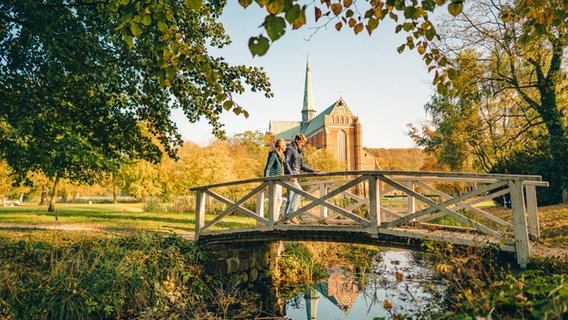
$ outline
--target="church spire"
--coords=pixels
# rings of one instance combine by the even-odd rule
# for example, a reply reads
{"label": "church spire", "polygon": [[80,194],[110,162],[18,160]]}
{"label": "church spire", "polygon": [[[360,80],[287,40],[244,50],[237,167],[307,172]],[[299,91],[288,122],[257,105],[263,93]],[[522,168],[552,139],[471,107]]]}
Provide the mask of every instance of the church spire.
{"label": "church spire", "polygon": [[302,111],[302,122],[308,122],[312,120],[315,116],[316,112],[314,105],[311,84],[311,77],[310,73],[309,60],[307,60],[306,65],[305,83],[304,94],[303,106]]}

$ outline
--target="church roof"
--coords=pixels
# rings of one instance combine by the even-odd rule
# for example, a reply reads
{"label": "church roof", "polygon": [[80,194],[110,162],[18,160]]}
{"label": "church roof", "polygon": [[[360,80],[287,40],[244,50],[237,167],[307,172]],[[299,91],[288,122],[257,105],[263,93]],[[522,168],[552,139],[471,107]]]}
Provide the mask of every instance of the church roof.
{"label": "church roof", "polygon": [[324,125],[325,116],[331,114],[331,113],[334,109],[337,102],[334,102],[332,105],[320,113],[308,123],[307,127],[303,130],[304,135],[308,135],[320,128]]}
{"label": "church roof", "polygon": [[[326,109],[319,114],[313,119],[312,119],[304,129],[302,133],[309,135],[318,129],[324,126],[325,116],[332,114],[337,106],[343,106],[344,110],[348,110],[346,112],[350,113],[346,103],[341,96],[339,99]],[[357,121],[358,123],[358,118]]]}
{"label": "church roof", "polygon": [[301,121],[288,121],[270,120],[269,125],[269,132],[273,132],[275,140],[281,138],[289,141],[294,140],[296,135],[300,133],[301,125]]}

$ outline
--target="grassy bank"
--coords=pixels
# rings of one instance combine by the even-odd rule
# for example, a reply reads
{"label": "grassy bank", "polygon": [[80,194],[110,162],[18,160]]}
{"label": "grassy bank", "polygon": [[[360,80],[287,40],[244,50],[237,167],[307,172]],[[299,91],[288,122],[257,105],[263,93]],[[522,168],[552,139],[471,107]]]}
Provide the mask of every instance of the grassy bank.
{"label": "grassy bank", "polygon": [[[45,206],[32,205],[28,204],[14,207],[0,207],[0,227],[4,226],[12,229],[20,227],[30,228],[31,227],[76,230],[125,231],[144,231],[175,234],[188,236],[193,234],[195,226],[195,214],[184,212],[146,212],[144,203],[130,203],[122,204],[58,204],[56,212],[48,213]],[[238,227],[245,227],[254,225],[254,219],[245,217],[229,216],[212,228],[213,230],[221,228]],[[215,216],[207,215],[205,220],[211,220]]]}
{"label": "grassy bank", "polygon": [[[227,319],[228,305],[237,301],[236,294],[249,295],[223,286],[202,274],[203,255],[186,236],[190,236],[194,228],[194,215],[186,213],[144,213],[142,204],[92,204],[74,205],[60,204],[57,213],[48,214],[45,207],[27,206],[0,208],[0,266],[0,319],[112,319],[201,318],[214,317]],[[522,271],[495,264],[490,254],[469,252],[459,256],[445,247],[433,246],[428,259],[448,284],[447,313],[438,316],[445,319],[485,317],[537,319],[547,316],[551,319],[564,319],[568,313],[568,262],[565,255],[535,259],[528,270]],[[301,246],[292,245],[282,259],[290,271],[281,272],[291,282],[308,279],[315,280],[322,271],[320,261],[329,261],[334,248],[309,244]],[[568,248],[568,205],[539,208],[542,238],[538,242],[565,253]],[[232,217],[223,227],[252,225],[252,218]],[[50,226],[66,227],[59,230],[39,229]],[[254,302],[245,309],[254,310]],[[105,230],[121,232],[100,232]],[[163,237],[164,232],[172,234]]]}

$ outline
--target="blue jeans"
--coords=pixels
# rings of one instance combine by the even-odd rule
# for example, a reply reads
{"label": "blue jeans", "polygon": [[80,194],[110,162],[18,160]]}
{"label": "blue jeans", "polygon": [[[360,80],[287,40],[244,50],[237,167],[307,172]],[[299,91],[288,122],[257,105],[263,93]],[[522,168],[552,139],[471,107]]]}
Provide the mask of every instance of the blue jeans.
{"label": "blue jeans", "polygon": [[[298,207],[300,199],[301,199],[301,195],[289,189],[287,191],[287,200],[283,216],[285,217],[289,215],[289,213],[296,211]],[[299,189],[301,189],[301,187],[297,179],[295,181],[290,183]]]}

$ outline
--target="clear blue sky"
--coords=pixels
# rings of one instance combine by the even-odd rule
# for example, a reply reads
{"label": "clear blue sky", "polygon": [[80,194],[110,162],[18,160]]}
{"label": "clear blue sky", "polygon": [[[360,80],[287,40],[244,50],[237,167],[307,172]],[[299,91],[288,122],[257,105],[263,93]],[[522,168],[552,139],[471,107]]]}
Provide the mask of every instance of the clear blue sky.
{"label": "clear blue sky", "polygon": [[[247,47],[249,37],[256,36],[263,30],[259,28],[266,14],[254,4],[245,10],[234,0],[230,0],[221,20],[234,43],[220,50],[211,51],[215,55],[224,56],[229,63],[262,66],[267,70],[275,97],[267,99],[261,94],[248,92],[237,98],[238,102],[250,113],[249,119],[229,113],[221,117],[229,136],[248,130],[266,132],[270,120],[300,120],[303,101],[304,83],[306,59],[309,54],[314,102],[318,114],[342,96],[354,114],[358,115],[363,127],[363,146],[375,148],[408,148],[416,146],[407,134],[407,123],[420,123],[426,118],[423,106],[434,92],[431,83],[432,76],[427,73],[426,67],[416,51],[406,51],[400,55],[395,49],[404,42],[405,34],[395,34],[393,24],[389,21],[381,22],[377,31],[370,37],[365,30],[356,36],[351,29],[345,28],[338,32],[334,28],[334,22],[314,33],[313,6],[307,9],[308,24],[297,30],[287,29],[285,35],[274,43],[265,56],[253,58]],[[213,138],[210,127],[205,121],[191,125],[179,110],[173,114],[183,138],[206,146]]]}

